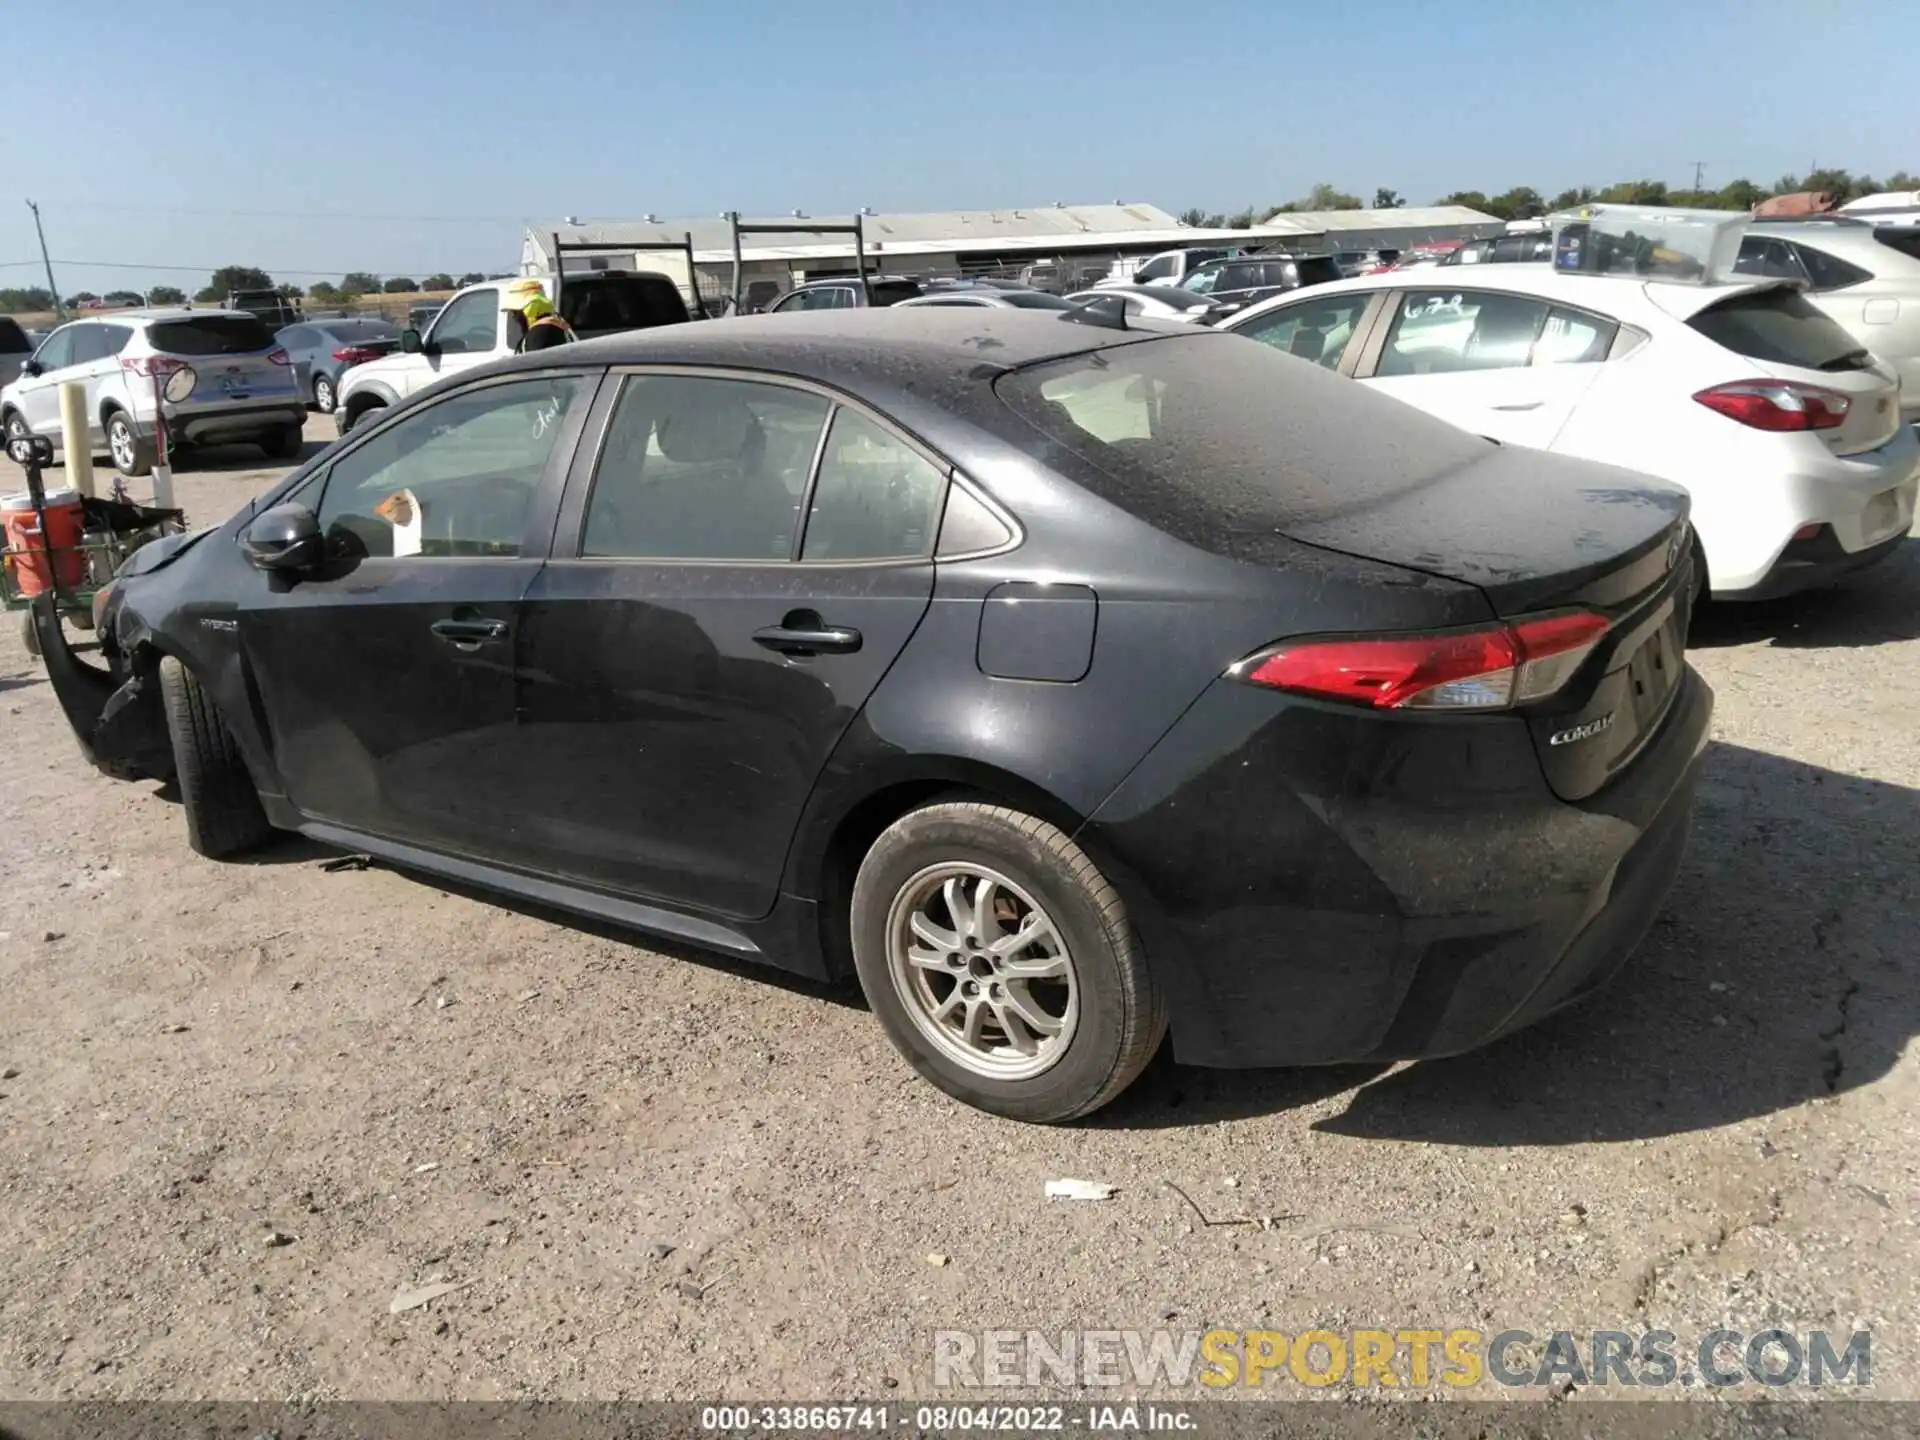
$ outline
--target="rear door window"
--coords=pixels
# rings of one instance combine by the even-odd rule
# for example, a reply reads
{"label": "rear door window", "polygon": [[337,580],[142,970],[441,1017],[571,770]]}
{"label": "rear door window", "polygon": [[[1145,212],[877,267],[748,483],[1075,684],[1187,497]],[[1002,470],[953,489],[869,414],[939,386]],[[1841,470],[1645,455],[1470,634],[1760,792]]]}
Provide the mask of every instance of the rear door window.
{"label": "rear door window", "polygon": [[1485,292],[1434,290],[1407,290],[1375,371],[1380,378],[1526,367],[1551,310],[1545,302],[1521,296]]}
{"label": "rear door window", "polygon": [[830,403],[816,394],[783,386],[718,378],[647,375],[628,380],[610,422],[587,507],[581,553],[590,557],[771,561],[791,559],[796,524]]}
{"label": "rear door window", "polygon": [[576,331],[594,333],[640,329],[682,322],[689,318],[687,307],[676,286],[662,276],[613,276],[568,281],[561,287],[561,307],[564,317]]}
{"label": "rear door window", "polygon": [[94,324],[82,324],[73,328],[71,365],[87,365],[106,358],[110,354],[104,327]]}
{"label": "rear door window", "polygon": [[1842,371],[1869,368],[1872,356],[1853,337],[1796,291],[1775,287],[1726,299],[1693,316],[1688,325],[1719,345],[1749,359],[1815,370]]}
{"label": "rear door window", "polygon": [[248,354],[269,350],[274,347],[273,332],[257,317],[232,315],[209,315],[187,319],[156,322],[149,327],[148,340],[156,352],[183,357],[201,357]]}
{"label": "rear door window", "polygon": [[857,412],[842,407],[835,412],[819,468],[803,542],[803,561],[848,561],[917,558],[930,552],[945,486],[945,473],[900,439]]}
{"label": "rear door window", "polygon": [[1303,258],[1294,263],[1297,275],[1297,283],[1301,286],[1315,285],[1343,278],[1337,261],[1332,256],[1315,256]]}

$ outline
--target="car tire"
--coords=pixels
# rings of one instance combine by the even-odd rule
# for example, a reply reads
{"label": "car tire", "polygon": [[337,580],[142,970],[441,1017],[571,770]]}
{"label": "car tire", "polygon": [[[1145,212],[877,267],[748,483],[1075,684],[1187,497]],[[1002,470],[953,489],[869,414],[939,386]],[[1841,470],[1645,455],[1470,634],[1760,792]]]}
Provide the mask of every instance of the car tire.
{"label": "car tire", "polygon": [[298,457],[305,441],[302,427],[295,425],[287,425],[268,432],[258,443],[269,459],[278,460],[292,460]]}
{"label": "car tire", "polygon": [[141,437],[130,415],[124,410],[113,410],[106,418],[105,426],[108,448],[116,469],[121,475],[131,478],[143,477],[151,473],[156,458],[152,439]]}
{"label": "car tire", "polygon": [[0,423],[0,429],[4,430],[5,438],[9,441],[28,438],[33,434],[24,417],[16,411],[5,412],[4,421]]}
{"label": "car tire", "polygon": [[40,658],[42,653],[36,626],[34,611],[30,608],[25,611],[22,632],[23,643],[30,657]]}
{"label": "car tire", "polygon": [[866,998],[892,1043],[921,1075],[953,1097],[984,1111],[1031,1123],[1058,1123],[1091,1113],[1121,1093],[1151,1061],[1167,1030],[1166,1012],[1119,895],[1070,835],[1038,817],[991,803],[942,802],[908,812],[877,837],[860,866],[851,897],[850,929],[855,967]]}
{"label": "car tire", "polygon": [[161,697],[175,760],[176,778],[186,818],[189,846],[200,855],[217,859],[258,847],[272,832],[246,762],[213,702],[191,671],[169,656],[159,666]]}
{"label": "car tire", "polygon": [[348,434],[357,426],[380,409],[386,408],[384,402],[373,398],[358,405],[349,404],[345,410],[338,426],[339,434],[343,437]]}
{"label": "car tire", "polygon": [[315,373],[312,382],[314,408],[321,414],[331,414],[336,407],[337,395],[332,378],[322,373]]}

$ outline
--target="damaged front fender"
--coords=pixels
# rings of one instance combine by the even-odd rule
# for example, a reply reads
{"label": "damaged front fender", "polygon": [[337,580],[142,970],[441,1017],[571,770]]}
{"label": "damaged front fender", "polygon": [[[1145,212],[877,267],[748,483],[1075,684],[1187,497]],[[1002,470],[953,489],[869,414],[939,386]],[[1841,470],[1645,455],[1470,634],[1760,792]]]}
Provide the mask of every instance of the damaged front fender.
{"label": "damaged front fender", "polygon": [[119,779],[168,779],[174,772],[173,752],[160,696],[157,652],[146,646],[129,647],[124,678],[82,660],[68,643],[51,596],[42,595],[31,603],[35,632],[50,683],[85,755],[102,772]]}

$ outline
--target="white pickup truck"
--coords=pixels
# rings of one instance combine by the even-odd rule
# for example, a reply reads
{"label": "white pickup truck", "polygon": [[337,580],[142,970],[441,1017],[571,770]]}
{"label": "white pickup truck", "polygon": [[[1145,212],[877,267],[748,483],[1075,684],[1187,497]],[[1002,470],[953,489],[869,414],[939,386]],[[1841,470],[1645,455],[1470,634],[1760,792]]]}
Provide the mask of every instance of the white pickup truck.
{"label": "white pickup truck", "polygon": [[[511,277],[465,287],[448,300],[424,333],[410,329],[402,333],[400,352],[354,365],[339,380],[334,416],[339,433],[345,435],[368,414],[400,402],[441,379],[515,353],[525,331],[519,315],[504,310],[506,288],[528,284],[528,277]],[[559,310],[581,340],[612,333],[686,321],[692,318],[681,292],[667,276],[655,272],[599,271],[566,277],[560,290]],[[551,299],[556,288],[552,275],[534,280]]]}

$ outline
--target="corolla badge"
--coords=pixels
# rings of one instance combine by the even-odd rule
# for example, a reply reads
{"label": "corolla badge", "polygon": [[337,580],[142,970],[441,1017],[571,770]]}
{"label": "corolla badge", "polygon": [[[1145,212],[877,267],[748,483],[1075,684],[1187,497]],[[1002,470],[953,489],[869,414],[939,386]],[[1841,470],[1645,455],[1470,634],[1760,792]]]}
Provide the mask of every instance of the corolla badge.
{"label": "corolla badge", "polygon": [[1614,712],[1609,712],[1597,718],[1551,734],[1548,743],[1555,747],[1578,742],[1595,736],[1610,728],[1615,718]]}

